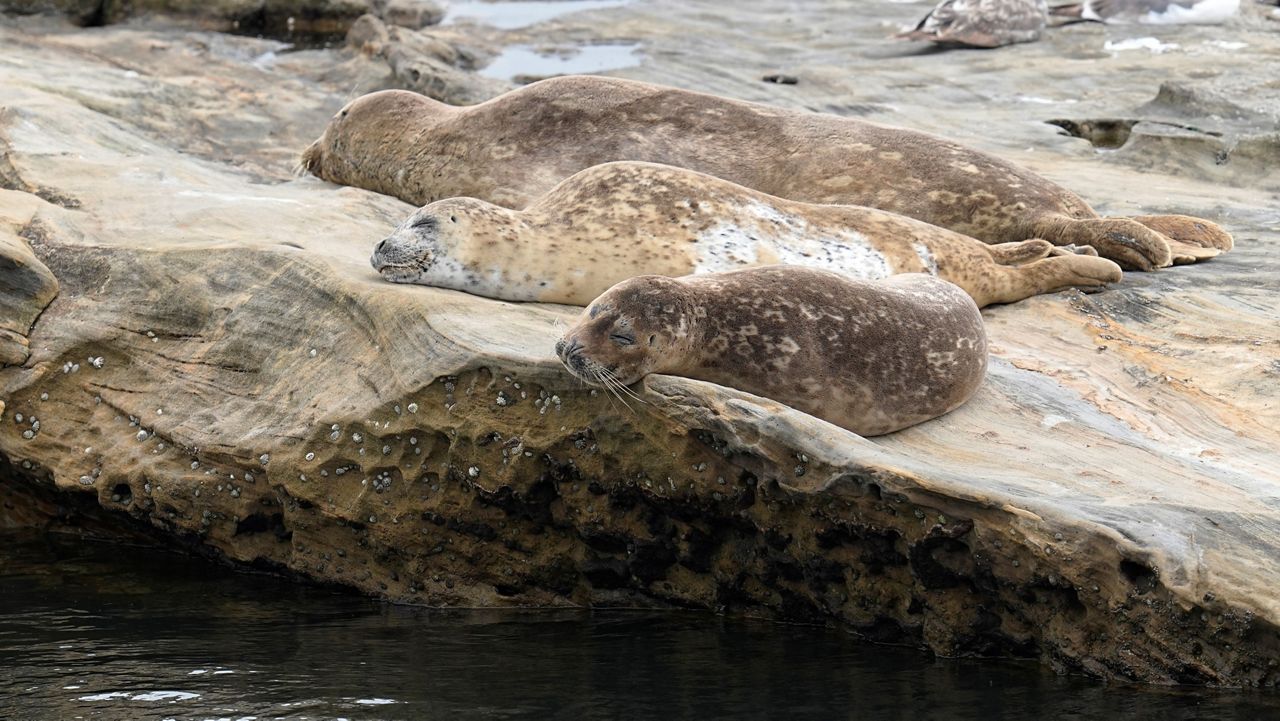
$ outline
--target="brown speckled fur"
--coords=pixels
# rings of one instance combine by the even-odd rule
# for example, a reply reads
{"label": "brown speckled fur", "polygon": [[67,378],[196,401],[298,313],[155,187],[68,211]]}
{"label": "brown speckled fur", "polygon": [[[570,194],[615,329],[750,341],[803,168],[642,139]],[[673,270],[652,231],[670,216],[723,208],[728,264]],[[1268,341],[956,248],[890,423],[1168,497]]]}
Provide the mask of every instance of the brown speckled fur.
{"label": "brown speckled fur", "polygon": [[[591,383],[607,372],[628,385],[650,373],[666,373],[714,382],[776,400],[862,435],[884,434],[934,418],[958,407],[974,393],[986,372],[987,344],[981,316],[974,302],[956,286],[924,274],[905,274],[878,281],[855,281],[830,272],[792,266],[773,266],[674,279],[651,275],[622,282],[596,300],[556,346],[558,354],[572,372]],[[616,337],[632,341],[621,346]]]}
{"label": "brown speckled fur", "polygon": [[[932,135],[837,116],[788,110],[622,79],[591,76],[567,76],[537,82],[476,106],[452,107],[406,91],[380,91],[355,100],[336,115],[321,138],[304,152],[303,166],[324,179],[388,193],[419,205],[450,196],[470,196],[521,209],[568,176],[587,167],[614,160],[640,160],[694,169],[779,197],[809,202],[864,205],[897,212],[992,243],[1044,238],[1058,245],[1088,245],[1125,267],[1149,270],[1175,261],[1170,238],[1196,247],[1203,234],[1182,231],[1180,216],[1169,216],[1162,233],[1132,219],[1100,219],[1080,197],[1016,165]],[[1223,250],[1219,239],[1204,251]]]}

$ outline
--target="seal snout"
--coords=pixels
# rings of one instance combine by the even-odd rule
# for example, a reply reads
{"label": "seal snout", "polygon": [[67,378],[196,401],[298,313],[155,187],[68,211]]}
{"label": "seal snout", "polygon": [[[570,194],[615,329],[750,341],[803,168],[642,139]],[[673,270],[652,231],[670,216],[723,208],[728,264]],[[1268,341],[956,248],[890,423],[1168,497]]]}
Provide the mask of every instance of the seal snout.
{"label": "seal snout", "polygon": [[576,337],[571,339],[562,339],[557,342],[555,348],[557,354],[561,360],[570,370],[579,371],[584,370],[586,359],[580,354],[584,347]]}

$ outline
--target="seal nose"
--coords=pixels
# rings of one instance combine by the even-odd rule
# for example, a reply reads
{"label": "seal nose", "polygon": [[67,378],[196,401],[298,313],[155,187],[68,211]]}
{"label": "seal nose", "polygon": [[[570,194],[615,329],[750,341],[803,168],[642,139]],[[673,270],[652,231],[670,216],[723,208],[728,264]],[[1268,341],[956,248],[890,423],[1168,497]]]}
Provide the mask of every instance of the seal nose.
{"label": "seal nose", "polygon": [[578,351],[582,350],[583,346],[576,339],[562,339],[557,342],[555,348],[557,354],[566,364],[579,359],[575,357]]}
{"label": "seal nose", "polygon": [[374,251],[370,257],[371,266],[376,270],[381,270],[383,265],[382,258],[382,253],[384,252],[388,239],[384,239],[375,246]]}

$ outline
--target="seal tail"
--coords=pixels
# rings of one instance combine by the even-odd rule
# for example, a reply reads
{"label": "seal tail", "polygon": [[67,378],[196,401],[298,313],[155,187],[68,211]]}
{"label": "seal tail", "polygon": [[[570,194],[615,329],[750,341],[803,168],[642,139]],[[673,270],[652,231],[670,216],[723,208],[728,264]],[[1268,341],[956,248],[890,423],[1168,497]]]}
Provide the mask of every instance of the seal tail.
{"label": "seal tail", "polygon": [[1100,290],[1110,283],[1118,282],[1122,277],[1122,270],[1117,264],[1104,258],[1085,254],[1066,253],[1052,255],[1024,265],[1000,267],[982,298],[974,297],[980,305],[1015,302],[1032,296],[1074,288],[1089,292]]}
{"label": "seal tail", "polygon": [[1032,234],[1046,239],[1058,246],[1089,246],[1096,250],[1100,256],[1117,262],[1123,269],[1149,271],[1172,265],[1174,258],[1170,238],[1135,220],[1127,218],[1095,218],[1079,219],[1060,216],[1037,224]]}

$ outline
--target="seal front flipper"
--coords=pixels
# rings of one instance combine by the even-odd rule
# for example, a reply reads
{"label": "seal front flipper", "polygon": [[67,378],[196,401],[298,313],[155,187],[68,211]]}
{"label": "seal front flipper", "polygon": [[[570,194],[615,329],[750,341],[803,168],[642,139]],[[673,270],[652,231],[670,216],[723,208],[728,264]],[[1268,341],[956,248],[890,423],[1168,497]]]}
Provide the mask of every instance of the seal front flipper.
{"label": "seal front flipper", "polygon": [[988,250],[997,264],[1004,265],[1017,265],[1042,259],[1054,253],[1056,247],[1048,241],[1040,239],[1031,239],[1024,241],[1009,242],[988,245]]}
{"label": "seal front flipper", "polygon": [[1176,215],[1153,215],[1132,217],[1133,220],[1164,235],[1174,241],[1206,248],[1211,248],[1226,252],[1232,249],[1234,244],[1231,234],[1215,223],[1207,220],[1190,216]]}
{"label": "seal front flipper", "polygon": [[1033,235],[1047,239],[1057,245],[1087,245],[1097,250],[1100,256],[1116,262],[1124,269],[1150,271],[1173,264],[1169,238],[1134,220],[1126,218],[1104,218],[1076,219],[1060,217],[1044,221],[1033,229]]}
{"label": "seal front flipper", "polygon": [[980,306],[992,303],[1013,303],[1032,296],[1074,288],[1089,292],[1100,290],[1108,284],[1122,280],[1122,269],[1112,261],[1092,255],[1071,253],[1060,255],[1053,255],[1024,265],[1000,267],[990,283],[979,287],[979,291],[985,291],[982,298],[975,298]]}

